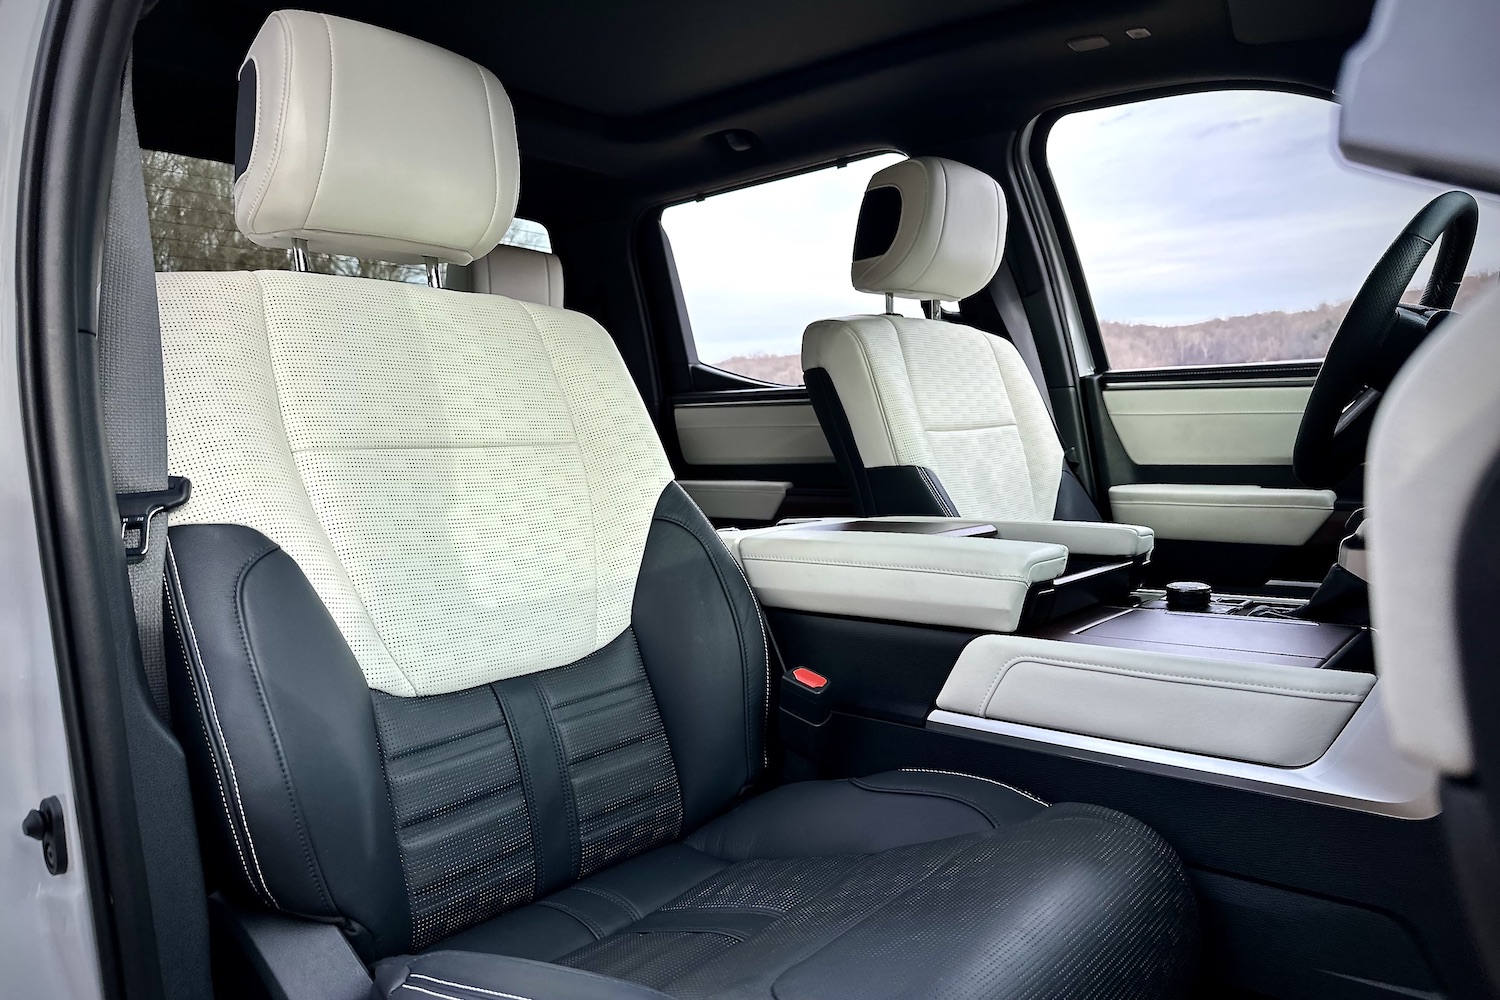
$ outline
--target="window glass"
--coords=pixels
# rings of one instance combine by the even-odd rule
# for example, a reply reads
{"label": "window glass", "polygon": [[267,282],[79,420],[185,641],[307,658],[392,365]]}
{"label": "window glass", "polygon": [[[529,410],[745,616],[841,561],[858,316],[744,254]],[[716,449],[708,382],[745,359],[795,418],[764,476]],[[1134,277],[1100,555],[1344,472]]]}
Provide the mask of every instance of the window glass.
{"label": "window glass", "polygon": [[[813,321],[843,315],[884,311],[883,297],[854,291],[849,278],[855,224],[866,184],[875,172],[903,158],[897,154],[882,154],[667,208],[661,221],[670,240],[699,358],[706,364],[767,382],[791,385],[803,384],[799,345],[804,328]],[[921,314],[917,302],[897,300],[897,310],[911,316]]]}
{"label": "window glass", "polygon": [[[288,251],[257,246],[240,233],[233,218],[233,169],[231,164],[162,151],[144,150],[142,158],[156,270],[161,271],[244,270],[289,269]],[[309,254],[313,271],[426,284],[425,266],[398,264],[333,254]],[[550,240],[544,227],[529,220],[516,219],[502,242],[550,251]]]}
{"label": "window glass", "polygon": [[[1074,240],[1111,368],[1130,369],[1321,359],[1351,300],[1381,254],[1420,207],[1443,189],[1346,165],[1335,148],[1337,106],[1317,98],[1276,92],[1237,90],[1180,95],[1070,114],[1059,119],[1048,138],[1047,159]],[[1500,240],[1488,220],[1497,203],[1481,199],[1480,233],[1458,309],[1480,289],[1498,282]],[[1425,266],[1413,295],[1420,295]]]}

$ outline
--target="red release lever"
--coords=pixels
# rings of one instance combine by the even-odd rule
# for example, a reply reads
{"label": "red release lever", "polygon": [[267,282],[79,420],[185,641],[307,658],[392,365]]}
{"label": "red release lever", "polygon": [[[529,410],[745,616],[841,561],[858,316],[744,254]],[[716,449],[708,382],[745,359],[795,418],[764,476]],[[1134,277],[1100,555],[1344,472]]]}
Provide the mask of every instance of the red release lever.
{"label": "red release lever", "polygon": [[805,667],[799,667],[790,672],[794,680],[809,689],[816,691],[820,690],[828,684],[828,679],[819,673]]}

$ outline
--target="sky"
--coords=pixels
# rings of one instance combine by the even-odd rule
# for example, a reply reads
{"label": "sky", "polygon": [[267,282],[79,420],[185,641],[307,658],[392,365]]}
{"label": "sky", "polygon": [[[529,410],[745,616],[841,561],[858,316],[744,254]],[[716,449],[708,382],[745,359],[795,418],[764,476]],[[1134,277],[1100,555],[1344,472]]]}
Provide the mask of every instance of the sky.
{"label": "sky", "polygon": [[[1335,147],[1337,106],[1312,97],[1254,91],[1219,91],[1166,98],[1065,116],[1048,138],[1047,155],[1100,319],[1172,325],[1278,309],[1292,311],[1351,298],[1378,258],[1413,214],[1443,188],[1423,182],[1388,177],[1345,164]],[[900,157],[887,154],[669,208],[662,216],[674,253],[701,358],[709,362],[747,353],[796,353],[804,326],[817,319],[882,309],[881,297],[855,292],[849,284],[849,258],[859,203],[869,176]],[[1469,270],[1500,270],[1500,203],[1481,198],[1481,232]]]}

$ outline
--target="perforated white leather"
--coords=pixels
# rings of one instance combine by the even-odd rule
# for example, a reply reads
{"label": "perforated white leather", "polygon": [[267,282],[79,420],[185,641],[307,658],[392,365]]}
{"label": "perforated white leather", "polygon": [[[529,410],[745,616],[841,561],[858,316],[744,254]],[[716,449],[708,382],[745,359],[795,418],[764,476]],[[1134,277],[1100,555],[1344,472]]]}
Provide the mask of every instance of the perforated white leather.
{"label": "perforated white leather", "polygon": [[804,369],[826,369],[848,418],[863,465],[867,468],[895,465],[923,466],[935,472],[962,517],[1014,520],[1052,520],[1063,467],[1063,452],[1045,405],[1020,356],[1009,342],[975,329],[943,321],[895,316],[857,316],[816,322],[805,331],[802,349]]}
{"label": "perforated white leather", "polygon": [[234,186],[236,224],[254,243],[288,248],[294,239],[306,239],[310,249],[393,261],[420,262],[424,255],[463,265],[489,252],[504,237],[518,198],[519,160],[512,107],[495,74],[471,61],[427,43],[377,27],[319,13],[284,9],[271,14],[251,45],[242,72],[253,63],[255,83],[254,136],[247,167]]}
{"label": "perforated white leather", "polygon": [[234,523],[256,528],[296,559],[344,635],[373,689],[404,696],[437,694],[570,663],[604,646],[626,627],[652,510],[672,475],[646,412],[607,332],[585,316],[496,296],[314,274],[259,272],[159,274],[171,469],[193,480],[192,498],[172,523]]}

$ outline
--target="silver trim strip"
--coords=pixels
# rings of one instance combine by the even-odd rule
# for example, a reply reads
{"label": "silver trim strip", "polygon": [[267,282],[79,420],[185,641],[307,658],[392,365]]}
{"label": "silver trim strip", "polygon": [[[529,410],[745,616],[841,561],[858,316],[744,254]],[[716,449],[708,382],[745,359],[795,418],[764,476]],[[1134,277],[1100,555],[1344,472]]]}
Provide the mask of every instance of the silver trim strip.
{"label": "silver trim strip", "polygon": [[1280,768],[964,715],[939,709],[928,715],[928,729],[1079,759],[1125,766],[1132,769],[1404,819],[1428,819],[1440,813],[1437,776],[1431,770],[1402,756],[1394,745],[1381,704],[1382,688],[1378,683],[1322,758],[1300,768]]}

